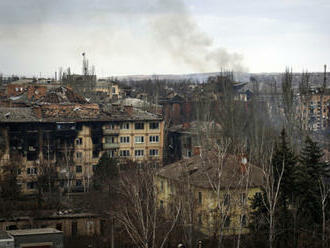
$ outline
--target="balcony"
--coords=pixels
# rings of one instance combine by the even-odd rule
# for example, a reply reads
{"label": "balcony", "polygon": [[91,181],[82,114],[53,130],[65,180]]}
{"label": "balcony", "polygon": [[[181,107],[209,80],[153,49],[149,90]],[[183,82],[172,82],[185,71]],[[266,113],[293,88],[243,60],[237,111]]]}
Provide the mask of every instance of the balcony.
{"label": "balcony", "polygon": [[119,143],[105,143],[104,142],[103,147],[104,150],[109,149],[115,149],[119,148]]}
{"label": "balcony", "polygon": [[106,135],[119,135],[120,129],[118,128],[114,128],[116,129],[103,129],[103,134]]}

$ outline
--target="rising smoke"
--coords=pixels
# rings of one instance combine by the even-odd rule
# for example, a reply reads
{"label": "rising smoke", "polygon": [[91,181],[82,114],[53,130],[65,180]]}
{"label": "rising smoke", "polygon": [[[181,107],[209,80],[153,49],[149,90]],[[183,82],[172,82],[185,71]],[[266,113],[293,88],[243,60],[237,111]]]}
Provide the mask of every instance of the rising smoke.
{"label": "rising smoke", "polygon": [[156,40],[162,49],[166,50],[176,62],[183,62],[195,71],[206,72],[223,69],[226,70],[233,70],[238,72],[242,72],[247,70],[243,65],[243,56],[237,53],[232,53],[222,47],[218,48],[214,47],[213,40],[204,32],[202,32],[197,24],[190,14],[187,8],[182,0],[159,0],[158,5],[163,11],[161,14],[154,18],[151,24],[153,33]]}

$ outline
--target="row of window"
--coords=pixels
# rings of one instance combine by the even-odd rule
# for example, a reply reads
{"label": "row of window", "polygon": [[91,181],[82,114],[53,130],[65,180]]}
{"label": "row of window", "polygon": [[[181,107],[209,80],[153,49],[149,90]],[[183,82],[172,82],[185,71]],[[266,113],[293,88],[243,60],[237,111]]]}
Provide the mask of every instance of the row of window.
{"label": "row of window", "polygon": [[[227,193],[225,195],[224,193],[224,198],[223,203],[225,206],[229,206],[230,204],[230,195],[231,194]],[[246,195],[245,193],[241,193],[240,196],[240,202],[243,206],[246,202]],[[203,201],[202,192],[198,192],[198,200],[199,204],[202,204]]]}
{"label": "row of window", "polygon": [[[130,151],[128,150],[120,150],[119,153],[120,157],[129,157],[130,155]],[[159,150],[157,149],[150,149],[149,152],[149,156],[158,156],[159,154]],[[138,157],[144,156],[144,150],[135,150],[134,153],[135,156]]]}
{"label": "row of window", "polygon": [[[240,222],[242,227],[246,227],[247,225],[247,219],[246,215],[241,215],[240,218]],[[228,215],[224,220],[224,226],[225,228],[229,228],[231,223],[231,219]],[[198,214],[198,224],[202,224],[202,214]],[[163,209],[164,207],[164,201],[162,200],[160,200],[160,208]]]}
{"label": "row of window", "polygon": [[[143,136],[135,136],[135,143],[137,144],[144,143],[145,141],[145,137]],[[130,143],[130,136],[121,136],[120,139],[120,143]],[[149,136],[149,142],[154,143],[158,143],[159,141],[159,137],[158,135],[156,136]],[[114,137],[109,136],[111,137],[107,138],[106,139],[106,143],[114,143],[115,141]]]}
{"label": "row of window", "polygon": [[[137,130],[144,130],[145,128],[145,123],[143,122],[138,122],[134,123],[134,129]],[[149,124],[149,129],[156,130],[154,129],[159,129],[159,122],[152,122],[150,123]],[[119,127],[123,130],[129,130],[130,128],[130,127],[129,123],[121,123]],[[113,123],[109,124],[104,126],[106,127],[104,128],[112,130],[116,129],[116,125]]]}

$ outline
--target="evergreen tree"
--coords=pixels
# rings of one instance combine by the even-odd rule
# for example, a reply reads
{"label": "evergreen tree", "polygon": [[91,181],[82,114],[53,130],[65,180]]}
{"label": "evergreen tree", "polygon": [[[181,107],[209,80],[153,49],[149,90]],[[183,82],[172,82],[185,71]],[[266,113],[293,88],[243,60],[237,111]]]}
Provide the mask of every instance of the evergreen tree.
{"label": "evergreen tree", "polygon": [[274,169],[274,175],[276,183],[279,179],[283,169],[283,174],[281,179],[280,194],[281,203],[283,208],[288,208],[288,203],[292,202],[296,188],[295,181],[295,174],[297,161],[297,157],[296,157],[288,143],[286,133],[284,128],[281,132],[280,141],[276,144],[275,151],[272,161],[272,165]]}
{"label": "evergreen tree", "polygon": [[[294,194],[296,189],[295,178],[297,166],[297,158],[291,148],[287,141],[287,137],[284,128],[281,133],[279,141],[276,144],[274,154],[271,162],[272,172],[271,176],[274,183],[275,189],[279,184],[279,195],[276,204],[274,219],[275,225],[275,247],[294,247],[293,239],[294,235],[292,223],[293,223],[293,216],[290,208],[294,201]],[[267,195],[264,190],[263,194],[255,196],[252,202],[252,207],[254,211],[252,215],[252,219],[253,223],[250,227],[252,231],[261,230],[266,230],[270,231],[268,222],[270,217],[270,214],[267,209],[269,209]]]}
{"label": "evergreen tree", "polygon": [[118,163],[117,159],[113,158],[108,155],[108,153],[104,153],[101,157],[98,163],[95,167],[94,176],[94,187],[98,189],[105,185],[108,185],[108,190],[110,191],[111,186],[111,182],[112,184],[114,179],[118,177],[119,171]]}
{"label": "evergreen tree", "polygon": [[297,201],[299,201],[301,205],[299,209],[303,222],[305,228],[311,227],[315,228],[315,225],[320,224],[321,220],[321,198],[319,184],[321,178],[327,174],[326,170],[327,164],[322,161],[323,154],[320,148],[317,143],[312,141],[310,137],[307,137],[305,141],[305,145],[302,150],[300,156],[299,160],[300,164],[299,169],[297,172],[296,183],[298,187],[297,196]]}

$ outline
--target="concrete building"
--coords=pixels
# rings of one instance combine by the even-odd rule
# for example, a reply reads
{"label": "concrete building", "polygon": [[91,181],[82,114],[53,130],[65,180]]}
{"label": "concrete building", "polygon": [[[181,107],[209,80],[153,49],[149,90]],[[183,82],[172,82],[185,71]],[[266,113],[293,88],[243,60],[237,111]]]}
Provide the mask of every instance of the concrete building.
{"label": "concrete building", "polygon": [[63,248],[64,246],[63,237],[63,233],[60,231],[53,228],[42,228],[40,229],[34,229],[16,230],[8,231],[9,234],[14,237],[15,243],[15,248],[23,248],[21,247],[28,248]]}
{"label": "concrete building", "polygon": [[317,131],[324,130],[330,127],[330,89],[313,88],[307,93],[309,94],[299,95],[299,103],[298,108],[303,125],[304,128],[308,130]]}
{"label": "concrete building", "polygon": [[110,81],[100,80],[98,80],[93,90],[95,92],[105,93],[110,99],[117,99],[121,98],[121,91],[118,84],[114,82]]}
{"label": "concrete building", "polygon": [[107,152],[110,156],[137,161],[152,160],[156,163],[162,163],[163,157],[164,122],[161,116],[153,114],[131,107],[111,106],[107,109],[103,108],[96,104],[89,103],[82,97],[74,93],[69,88],[61,87],[49,92],[34,105],[22,107],[0,107],[0,126],[2,141],[2,151],[0,155],[0,175],[3,181],[4,169],[9,164],[16,161],[18,180],[23,193],[35,193],[37,177],[43,172],[43,168],[55,167],[62,187],[69,191],[76,190],[86,190],[90,185],[94,167],[98,162],[103,153]]}
{"label": "concrete building", "polygon": [[187,215],[182,217],[193,216],[193,218],[182,222],[181,224],[189,223],[188,228],[190,224],[196,232],[196,236],[200,235],[199,238],[210,237],[217,235],[235,235],[249,232],[248,226],[251,209],[251,200],[255,194],[260,194],[262,185],[263,175],[261,169],[247,162],[246,158],[227,154],[223,157],[219,156],[214,152],[210,151],[203,155],[199,156],[194,156],[189,159],[179,161],[161,168],[155,178],[155,183],[157,187],[157,199],[159,202],[159,207],[164,209],[166,214],[174,205],[182,201],[183,211]]}

